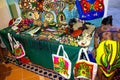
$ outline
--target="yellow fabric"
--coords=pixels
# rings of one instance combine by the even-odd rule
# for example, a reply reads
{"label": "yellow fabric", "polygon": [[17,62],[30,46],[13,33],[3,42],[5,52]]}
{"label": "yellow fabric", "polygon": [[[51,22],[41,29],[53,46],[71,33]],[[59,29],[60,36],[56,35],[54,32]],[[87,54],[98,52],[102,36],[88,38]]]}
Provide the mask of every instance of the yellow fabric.
{"label": "yellow fabric", "polygon": [[112,75],[116,72],[114,71],[110,71],[112,72],[108,73],[106,71],[105,72],[101,66],[100,68],[105,75],[107,77],[113,76]]}
{"label": "yellow fabric", "polygon": [[[96,60],[97,64],[101,67],[100,68],[107,78],[108,77],[109,77],[114,74],[115,70],[111,70],[111,66],[115,65],[114,62],[116,61],[118,54],[118,52],[119,48],[118,50],[119,43],[116,41],[111,40],[108,40],[101,42],[96,50]],[[109,49],[110,52],[106,51],[106,46],[108,50]],[[108,65],[110,65],[110,69],[107,69]],[[107,66],[104,65],[107,64]],[[107,56],[109,57],[106,57]]]}
{"label": "yellow fabric", "polygon": [[[113,64],[115,59],[117,55],[117,42],[112,40],[107,40],[102,42],[101,42],[96,50],[96,63],[97,61],[98,65],[102,65],[101,60],[103,61],[104,58],[105,60],[106,53],[105,52],[105,48],[104,44],[106,44],[108,46],[110,43],[113,47],[113,51],[112,49],[113,52],[109,55],[108,60],[109,61],[110,60],[110,65],[112,65]],[[111,54],[113,56],[110,58]]]}

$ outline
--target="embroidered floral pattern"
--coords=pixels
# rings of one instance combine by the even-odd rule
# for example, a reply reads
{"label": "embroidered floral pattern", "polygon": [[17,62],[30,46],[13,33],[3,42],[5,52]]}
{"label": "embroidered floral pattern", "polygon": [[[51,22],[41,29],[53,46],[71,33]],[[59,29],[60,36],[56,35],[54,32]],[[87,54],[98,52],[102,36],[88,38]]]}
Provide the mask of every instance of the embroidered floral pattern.
{"label": "embroidered floral pattern", "polygon": [[68,69],[69,65],[67,61],[61,57],[54,57],[54,67],[55,71],[56,71],[67,76],[69,76],[68,71]]}
{"label": "embroidered floral pattern", "polygon": [[77,62],[79,63],[75,64],[75,77],[77,77],[82,76],[87,78],[92,79],[92,77],[93,71],[92,73],[93,69],[93,65],[88,64],[84,62]]}

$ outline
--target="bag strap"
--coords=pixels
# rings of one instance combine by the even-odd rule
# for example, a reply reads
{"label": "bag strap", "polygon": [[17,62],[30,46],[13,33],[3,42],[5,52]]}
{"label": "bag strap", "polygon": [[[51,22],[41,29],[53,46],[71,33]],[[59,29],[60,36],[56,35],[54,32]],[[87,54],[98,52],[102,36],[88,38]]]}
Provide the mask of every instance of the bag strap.
{"label": "bag strap", "polygon": [[63,57],[69,59],[67,54],[64,49],[63,45],[59,45],[57,52],[57,55],[59,55],[60,51],[61,48],[63,52]]}
{"label": "bag strap", "polygon": [[13,40],[11,35],[12,34],[8,33],[8,37],[10,44],[10,45],[13,51],[14,45]]}
{"label": "bag strap", "polygon": [[12,37],[14,42],[15,42],[15,44],[19,45],[19,42],[17,41],[16,40],[14,37]]}
{"label": "bag strap", "polygon": [[13,37],[12,36],[9,32],[8,34],[8,38],[12,49],[13,50],[15,45],[19,46],[18,42],[19,43],[20,42],[16,41],[17,40]]}
{"label": "bag strap", "polygon": [[87,58],[87,61],[90,61],[88,56],[87,51],[85,48],[80,48],[78,56],[78,60],[77,58],[78,62],[80,59],[82,54],[84,53],[86,58]]}

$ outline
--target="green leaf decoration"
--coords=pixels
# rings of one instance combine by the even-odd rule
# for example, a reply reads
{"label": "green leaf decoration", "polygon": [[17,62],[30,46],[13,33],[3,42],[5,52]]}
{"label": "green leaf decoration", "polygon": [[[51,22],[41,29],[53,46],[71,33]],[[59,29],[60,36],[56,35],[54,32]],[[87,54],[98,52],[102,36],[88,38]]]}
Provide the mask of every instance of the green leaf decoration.
{"label": "green leaf decoration", "polygon": [[62,60],[60,63],[60,67],[64,68],[64,62]]}
{"label": "green leaf decoration", "polygon": [[118,48],[119,46],[118,55],[120,59],[120,43],[118,41]]}
{"label": "green leaf decoration", "polygon": [[120,64],[120,59],[118,60],[117,60],[116,64]]}
{"label": "green leaf decoration", "polygon": [[55,71],[60,72],[60,68],[55,68]]}
{"label": "green leaf decoration", "polygon": [[115,70],[116,68],[120,68],[120,63],[118,64],[114,64],[116,65],[111,66],[111,70]]}
{"label": "green leaf decoration", "polygon": [[106,44],[105,42],[104,44],[105,50],[108,55],[113,51],[111,51],[109,50],[107,45]]}

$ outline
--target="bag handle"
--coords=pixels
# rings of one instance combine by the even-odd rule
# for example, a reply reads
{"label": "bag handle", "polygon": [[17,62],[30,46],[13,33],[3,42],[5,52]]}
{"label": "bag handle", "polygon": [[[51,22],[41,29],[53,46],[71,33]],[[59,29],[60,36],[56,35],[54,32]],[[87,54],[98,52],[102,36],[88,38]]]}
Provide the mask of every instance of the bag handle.
{"label": "bag handle", "polygon": [[12,37],[11,37],[10,33],[8,33],[8,37],[10,44],[10,45],[12,49],[13,52],[14,45]]}
{"label": "bag handle", "polygon": [[19,46],[19,42],[17,41],[16,40],[13,36],[12,38],[12,36],[9,32],[8,34],[8,38],[12,49],[12,51],[15,46],[16,43],[16,46]]}
{"label": "bag handle", "polygon": [[88,56],[87,51],[85,48],[80,48],[78,56],[78,62],[80,59],[82,54],[84,53],[87,59],[87,61],[90,61]]}
{"label": "bag handle", "polygon": [[57,55],[59,55],[60,51],[61,48],[63,52],[63,57],[68,59],[68,56],[64,49],[63,45],[59,45],[57,52]]}

